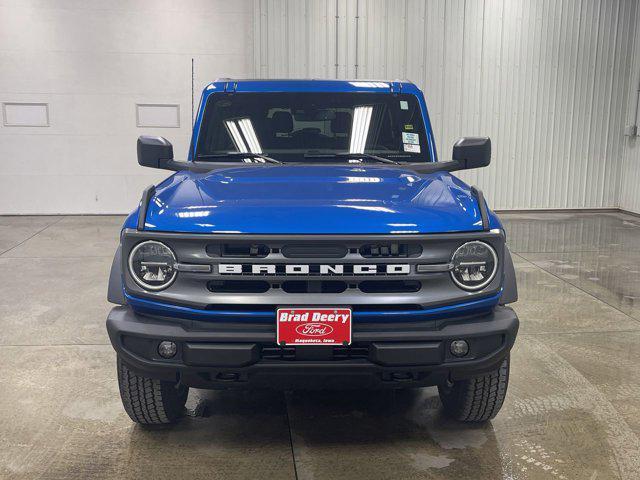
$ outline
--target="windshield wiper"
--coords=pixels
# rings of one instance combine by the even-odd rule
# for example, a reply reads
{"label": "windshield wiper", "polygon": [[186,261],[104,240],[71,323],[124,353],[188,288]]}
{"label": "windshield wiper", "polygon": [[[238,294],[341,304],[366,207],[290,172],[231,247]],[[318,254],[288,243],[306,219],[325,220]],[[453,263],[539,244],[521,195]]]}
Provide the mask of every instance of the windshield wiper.
{"label": "windshield wiper", "polygon": [[195,158],[199,160],[202,159],[231,158],[239,158],[241,159],[258,158],[270,163],[279,164],[285,164],[283,162],[260,153],[242,152],[228,152],[221,154],[198,154]]}
{"label": "windshield wiper", "polygon": [[381,163],[399,165],[399,162],[375,155],[364,153],[340,152],[334,153],[308,153],[304,155],[304,158],[335,158],[358,159],[364,159],[373,160]]}

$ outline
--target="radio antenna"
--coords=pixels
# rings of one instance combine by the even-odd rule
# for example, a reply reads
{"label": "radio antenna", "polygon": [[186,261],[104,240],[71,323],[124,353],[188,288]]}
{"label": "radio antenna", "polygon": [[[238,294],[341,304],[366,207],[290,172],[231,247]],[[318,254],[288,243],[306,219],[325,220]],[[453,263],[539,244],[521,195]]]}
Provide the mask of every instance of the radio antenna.
{"label": "radio antenna", "polygon": [[191,103],[192,125],[192,129],[194,125],[194,60],[192,57],[191,62]]}

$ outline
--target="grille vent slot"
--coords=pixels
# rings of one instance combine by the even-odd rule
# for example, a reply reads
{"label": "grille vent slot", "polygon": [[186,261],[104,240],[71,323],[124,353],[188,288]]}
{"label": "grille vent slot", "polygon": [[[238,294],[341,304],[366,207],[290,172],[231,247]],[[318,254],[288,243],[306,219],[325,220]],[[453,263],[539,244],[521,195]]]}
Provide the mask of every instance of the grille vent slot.
{"label": "grille vent slot", "polygon": [[266,293],[272,286],[267,281],[255,280],[216,280],[208,282],[207,286],[210,291],[216,293]]}
{"label": "grille vent slot", "polygon": [[359,289],[365,293],[414,293],[420,290],[421,286],[421,282],[417,281],[379,281],[375,280],[373,281],[364,281],[359,283]]}
{"label": "grille vent slot", "polygon": [[209,256],[218,257],[251,258],[264,258],[268,256],[270,252],[269,246],[265,244],[239,243],[222,243],[220,244],[210,244],[206,246],[206,251]]}
{"label": "grille vent slot", "polygon": [[349,346],[333,346],[333,360],[364,359],[368,358],[369,350],[368,346],[364,345],[353,344]]}
{"label": "grille vent slot", "polygon": [[422,247],[418,244],[408,244],[386,243],[384,244],[370,244],[362,245],[359,250],[360,256],[367,258],[397,258],[416,257],[420,255],[422,251]]}
{"label": "grille vent slot", "polygon": [[348,286],[346,282],[338,281],[284,281],[281,286],[282,290],[287,293],[335,293],[335,294],[344,292]]}
{"label": "grille vent slot", "polygon": [[278,360],[295,360],[295,347],[264,346],[262,349],[261,355],[263,359]]}
{"label": "grille vent slot", "polygon": [[346,256],[348,252],[348,248],[344,245],[326,244],[290,244],[282,247],[282,256],[289,258],[342,258]]}

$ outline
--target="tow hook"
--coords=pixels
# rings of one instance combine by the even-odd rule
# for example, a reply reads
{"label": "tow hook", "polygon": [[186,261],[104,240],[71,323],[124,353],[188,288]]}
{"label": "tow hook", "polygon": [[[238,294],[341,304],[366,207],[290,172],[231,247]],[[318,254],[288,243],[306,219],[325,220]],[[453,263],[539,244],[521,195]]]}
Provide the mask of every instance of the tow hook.
{"label": "tow hook", "polygon": [[405,382],[417,380],[417,374],[412,372],[392,372],[391,375],[391,380],[399,382]]}

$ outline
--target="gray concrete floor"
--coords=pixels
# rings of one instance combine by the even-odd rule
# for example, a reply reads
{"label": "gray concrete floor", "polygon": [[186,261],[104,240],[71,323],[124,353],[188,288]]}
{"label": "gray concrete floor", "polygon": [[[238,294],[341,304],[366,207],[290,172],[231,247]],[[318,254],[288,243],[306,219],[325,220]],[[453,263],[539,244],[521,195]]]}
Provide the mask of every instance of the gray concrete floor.
{"label": "gray concrete floor", "polygon": [[511,383],[505,407],[495,420],[484,426],[463,426],[442,418],[435,388],[402,392],[192,392],[188,401],[190,416],[174,427],[146,430],[132,424],[120,406],[115,373],[115,358],[103,325],[109,307],[105,298],[108,272],[123,217],[0,217],[0,478],[80,478],[297,478],[304,479],[350,478],[625,479],[640,478],[640,219],[622,214],[548,214],[503,214],[516,264],[521,298],[515,307],[521,318],[520,335],[512,355]]}

